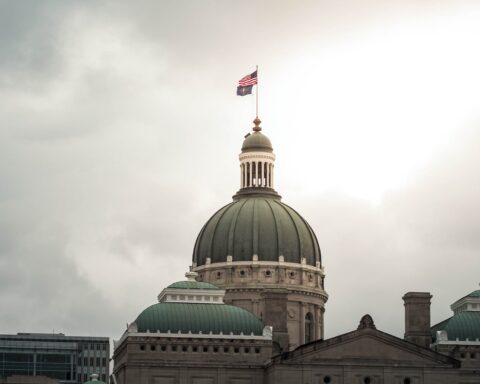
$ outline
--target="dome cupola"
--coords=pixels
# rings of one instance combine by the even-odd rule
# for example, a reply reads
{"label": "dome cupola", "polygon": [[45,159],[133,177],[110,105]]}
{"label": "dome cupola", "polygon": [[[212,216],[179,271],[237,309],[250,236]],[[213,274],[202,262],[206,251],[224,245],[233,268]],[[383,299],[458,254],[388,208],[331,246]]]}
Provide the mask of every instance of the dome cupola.
{"label": "dome cupola", "polygon": [[234,197],[234,199],[244,195],[248,195],[262,193],[274,196],[278,196],[274,189],[274,167],[275,157],[272,145],[268,137],[263,134],[260,126],[261,120],[257,117],[254,121],[253,132],[246,135],[243,143],[239,157],[240,163],[240,189]]}
{"label": "dome cupola", "polygon": [[247,152],[260,151],[273,152],[272,145],[268,137],[264,135],[261,131],[262,130],[260,126],[261,121],[257,118],[253,121],[255,125],[253,129],[253,133],[248,133],[245,137],[242,147],[242,153]]}

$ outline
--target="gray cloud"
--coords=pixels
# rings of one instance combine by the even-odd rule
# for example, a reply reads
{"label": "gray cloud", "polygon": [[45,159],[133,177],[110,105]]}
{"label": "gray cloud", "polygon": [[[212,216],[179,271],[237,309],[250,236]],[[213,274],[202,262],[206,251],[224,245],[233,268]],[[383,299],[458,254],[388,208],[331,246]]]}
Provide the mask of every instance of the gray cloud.
{"label": "gray cloud", "polygon": [[[236,156],[251,113],[250,105],[239,103],[234,94],[234,82],[257,60],[268,68],[271,84],[279,74],[296,72],[281,65],[289,59],[323,49],[326,40],[331,45],[369,29],[369,25],[385,17],[390,21],[414,12],[417,19],[430,12],[449,11],[449,2],[419,7],[412,2],[389,7],[380,2],[342,2],[336,7],[309,1],[292,6],[290,2],[141,2],[31,2],[1,2],[0,7],[0,236],[0,296],[3,308],[0,318],[1,332],[58,330],[71,334],[104,334],[118,338],[127,320],[131,322],[144,307],[154,302],[159,291],[173,280],[181,279],[189,265],[195,237],[205,221],[235,193],[238,184]],[[419,171],[403,189],[393,191],[378,205],[345,195],[308,190],[308,181],[297,179],[295,169],[304,165],[296,162],[299,147],[318,127],[306,124],[286,147],[275,146],[279,157],[277,177],[284,199],[308,219],[320,240],[327,272],[327,290],[331,297],[327,307],[326,325],[329,336],[352,329],[362,314],[371,312],[380,328],[401,335],[403,327],[401,295],[410,289],[430,290],[434,295],[433,319],[439,320],[448,315],[448,305],[460,295],[474,289],[478,279],[478,175],[478,134],[455,136],[456,143]],[[297,132],[297,118],[316,121],[318,110],[277,110],[266,103],[267,126],[274,140]],[[325,166],[311,161],[312,173],[320,177]],[[271,87],[280,94],[281,83]]]}

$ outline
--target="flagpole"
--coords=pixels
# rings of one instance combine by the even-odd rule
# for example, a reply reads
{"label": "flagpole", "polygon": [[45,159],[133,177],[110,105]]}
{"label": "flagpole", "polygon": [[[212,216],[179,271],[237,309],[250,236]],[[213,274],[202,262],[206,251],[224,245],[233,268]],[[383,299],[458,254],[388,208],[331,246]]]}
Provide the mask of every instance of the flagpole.
{"label": "flagpole", "polygon": [[258,65],[256,65],[257,78],[256,87],[256,118],[258,118]]}

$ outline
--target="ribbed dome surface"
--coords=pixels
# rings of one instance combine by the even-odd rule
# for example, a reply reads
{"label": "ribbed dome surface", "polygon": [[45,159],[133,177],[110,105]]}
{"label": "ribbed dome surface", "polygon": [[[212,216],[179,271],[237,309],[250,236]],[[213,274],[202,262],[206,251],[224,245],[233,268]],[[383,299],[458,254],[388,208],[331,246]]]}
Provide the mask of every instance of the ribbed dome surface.
{"label": "ribbed dome surface", "polygon": [[242,152],[257,151],[265,151],[272,152],[273,148],[269,138],[260,132],[254,132],[247,136],[244,141],[242,147]]}
{"label": "ribbed dome surface", "polygon": [[253,255],[258,255],[258,260],[278,262],[279,256],[284,256],[284,262],[300,263],[304,256],[308,265],[316,265],[316,261],[321,262],[321,255],[318,243],[313,231],[306,221],[294,210],[278,199],[261,196],[241,198],[225,206],[215,213],[202,229],[195,244],[193,255],[193,262],[199,266],[205,264],[207,257],[211,257],[211,263],[226,262],[229,255],[233,257],[233,261],[252,261]]}
{"label": "ribbed dome surface", "polygon": [[139,332],[156,332],[187,333],[190,331],[197,334],[201,332],[205,334],[209,333],[218,334],[222,333],[227,335],[231,333],[238,335],[242,333],[245,335],[262,335],[264,324],[251,313],[244,309],[226,304],[182,303],[157,303],[145,309],[138,317],[135,321]]}
{"label": "ribbed dome surface", "polygon": [[436,331],[444,330],[447,331],[448,336],[448,340],[465,340],[468,338],[471,342],[480,339],[480,311],[465,311],[456,314],[450,318],[436,325],[431,328],[433,338],[436,339]]}
{"label": "ribbed dome surface", "polygon": [[167,288],[172,289],[201,289],[214,290],[218,290],[220,289],[216,286],[212,284],[206,282],[188,281],[179,281],[169,285]]}

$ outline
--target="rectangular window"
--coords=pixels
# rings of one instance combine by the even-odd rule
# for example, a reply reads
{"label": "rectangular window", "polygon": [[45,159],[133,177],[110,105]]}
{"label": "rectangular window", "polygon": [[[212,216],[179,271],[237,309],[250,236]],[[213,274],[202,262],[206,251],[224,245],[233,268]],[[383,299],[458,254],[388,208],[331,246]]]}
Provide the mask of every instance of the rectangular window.
{"label": "rectangular window", "polygon": [[96,365],[97,367],[100,366],[100,359],[98,356],[96,359]]}

